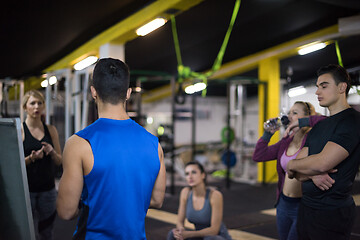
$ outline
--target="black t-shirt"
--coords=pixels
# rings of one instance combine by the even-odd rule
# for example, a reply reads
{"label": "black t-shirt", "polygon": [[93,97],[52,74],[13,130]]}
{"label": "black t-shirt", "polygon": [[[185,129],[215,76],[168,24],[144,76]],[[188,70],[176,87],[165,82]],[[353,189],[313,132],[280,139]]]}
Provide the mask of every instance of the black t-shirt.
{"label": "black t-shirt", "polygon": [[331,141],[346,149],[349,154],[350,155],[334,168],[338,170],[336,173],[329,174],[335,181],[334,185],[327,191],[323,191],[316,187],[314,183],[310,180],[303,183],[302,186],[303,195],[302,200],[303,204],[309,207],[320,209],[332,209],[341,207],[350,206],[353,202],[351,191],[354,179],[359,168],[360,158],[360,113],[353,109],[350,108],[331,116],[315,125],[309,133],[304,147],[309,147],[309,155],[317,154],[321,152],[327,142]]}
{"label": "black t-shirt", "polygon": [[[33,162],[32,162],[26,166],[29,190],[31,192],[42,192],[52,190],[55,186],[55,164],[51,158],[50,154],[46,156],[44,153],[44,157]],[[23,142],[24,150],[24,155],[26,156],[30,155],[32,150],[39,150],[42,146],[41,142],[47,142],[53,146],[52,138],[46,125],[43,123],[45,134],[43,138],[39,141],[32,136],[25,122],[23,123],[24,133],[25,137]]]}

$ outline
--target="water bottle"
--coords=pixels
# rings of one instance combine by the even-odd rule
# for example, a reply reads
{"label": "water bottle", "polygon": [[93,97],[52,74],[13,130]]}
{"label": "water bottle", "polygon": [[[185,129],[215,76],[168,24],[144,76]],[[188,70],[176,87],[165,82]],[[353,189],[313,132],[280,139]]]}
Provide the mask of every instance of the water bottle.
{"label": "water bottle", "polygon": [[286,116],[288,115],[280,115],[279,117],[267,120],[264,124],[264,130],[269,132],[272,131],[278,130],[281,126],[284,126],[286,129],[286,127],[290,122],[288,117]]}

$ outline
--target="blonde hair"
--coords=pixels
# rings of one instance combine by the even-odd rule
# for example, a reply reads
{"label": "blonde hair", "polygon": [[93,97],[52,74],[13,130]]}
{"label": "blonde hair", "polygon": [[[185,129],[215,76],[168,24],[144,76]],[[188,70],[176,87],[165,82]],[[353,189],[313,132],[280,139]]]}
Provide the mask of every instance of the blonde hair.
{"label": "blonde hair", "polygon": [[303,106],[303,110],[306,116],[315,115],[316,115],[316,112],[314,107],[311,103],[307,102],[299,101],[297,101],[293,104],[301,104]]}
{"label": "blonde hair", "polygon": [[30,96],[32,96],[42,101],[43,104],[45,104],[45,99],[43,95],[40,91],[36,90],[31,90],[27,92],[26,92],[23,98],[22,106],[24,110],[25,108],[26,110],[26,106],[28,99],[29,101]]}
{"label": "blonde hair", "polygon": [[[298,101],[294,103],[294,105],[297,104],[301,104],[303,106],[303,110],[305,114],[305,116],[315,115],[317,114],[313,105],[310,103],[308,102]],[[311,127],[303,127],[301,131],[303,131],[306,135],[311,129]]]}

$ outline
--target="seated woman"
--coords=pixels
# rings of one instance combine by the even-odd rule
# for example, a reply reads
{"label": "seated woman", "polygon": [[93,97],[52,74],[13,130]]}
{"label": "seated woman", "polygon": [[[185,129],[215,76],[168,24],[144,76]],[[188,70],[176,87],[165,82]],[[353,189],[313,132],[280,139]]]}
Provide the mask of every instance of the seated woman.
{"label": "seated woman", "polygon": [[[168,240],[179,239],[194,239],[217,240],[232,240],[222,220],[223,214],[223,198],[221,193],[214,189],[206,188],[206,174],[202,165],[197,162],[193,161],[185,164],[185,172],[186,180],[189,186],[182,189],[180,196],[177,224],[176,227],[169,232],[167,238]],[[195,230],[185,230],[184,223],[185,218],[195,225]]]}

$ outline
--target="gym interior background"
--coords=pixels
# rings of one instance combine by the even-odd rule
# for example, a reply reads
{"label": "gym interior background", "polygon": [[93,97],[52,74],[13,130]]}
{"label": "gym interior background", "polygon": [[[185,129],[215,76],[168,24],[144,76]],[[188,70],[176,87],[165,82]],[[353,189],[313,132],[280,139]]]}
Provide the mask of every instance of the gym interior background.
{"label": "gym interior background", "polygon": [[[304,1],[288,0],[225,0],[161,0],[153,1],[137,0],[116,1],[112,0],[77,2],[63,0],[47,2],[8,2],[2,8],[0,27],[0,53],[0,82],[1,118],[24,118],[24,113],[20,107],[23,93],[31,89],[40,89],[47,97],[46,121],[57,126],[62,147],[67,138],[96,119],[94,104],[89,95],[89,81],[94,65],[78,70],[74,69],[75,64],[89,57],[111,57],[123,59],[130,66],[133,94],[127,106],[130,116],[160,138],[165,151],[165,158],[168,171],[168,193],[164,208],[165,212],[175,214],[179,187],[184,186],[183,165],[193,158],[205,164],[208,173],[212,173],[210,182],[224,191],[225,205],[224,221],[238,234],[254,234],[258,239],[277,238],[274,216],[259,213],[263,210],[270,209],[276,195],[272,184],[277,180],[275,163],[256,164],[250,159],[255,144],[262,131],[262,125],[265,120],[287,112],[292,104],[298,100],[311,102],[319,113],[327,115],[327,111],[318,105],[315,90],[316,70],[320,67],[332,63],[341,63],[349,72],[354,82],[354,86],[348,100],[353,107],[360,111],[359,80],[360,82],[360,2],[355,0],[308,0]],[[171,223],[148,217],[147,230],[149,239],[161,239],[160,235],[170,227]],[[136,36],[135,29],[158,17],[166,20],[163,26],[145,36]],[[206,94],[202,91],[192,94],[184,93],[185,87],[206,80]],[[299,55],[298,50],[316,43],[323,43],[323,49],[304,55]],[[249,204],[240,196],[250,189],[254,193],[253,206],[246,210],[240,204]],[[57,230],[72,228],[58,219],[59,224]],[[263,194],[270,197],[262,203],[255,199]],[[354,190],[354,197],[360,193],[358,178]],[[232,152],[231,164],[226,161],[226,152]],[[357,229],[352,237],[359,240],[360,233]],[[279,140],[282,134],[276,134],[274,141]],[[48,83],[48,87],[41,87],[41,83]],[[181,65],[187,70],[178,70]],[[236,4],[240,4],[236,13]]]}

